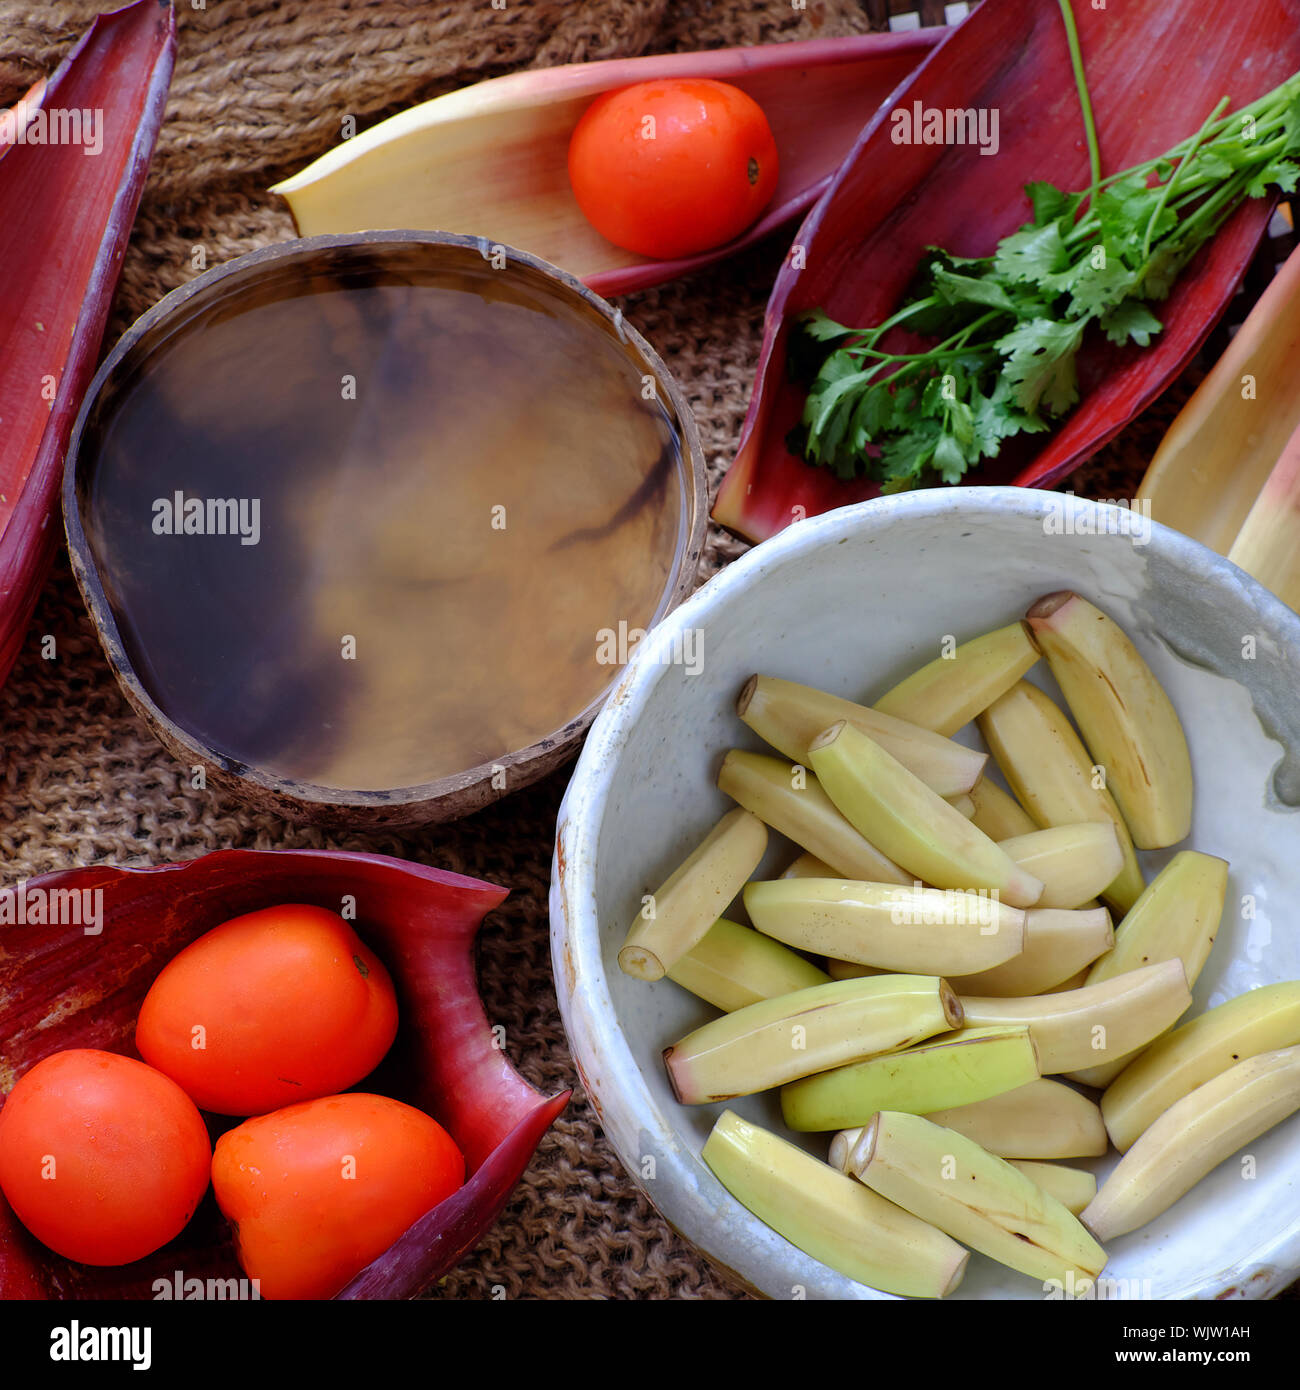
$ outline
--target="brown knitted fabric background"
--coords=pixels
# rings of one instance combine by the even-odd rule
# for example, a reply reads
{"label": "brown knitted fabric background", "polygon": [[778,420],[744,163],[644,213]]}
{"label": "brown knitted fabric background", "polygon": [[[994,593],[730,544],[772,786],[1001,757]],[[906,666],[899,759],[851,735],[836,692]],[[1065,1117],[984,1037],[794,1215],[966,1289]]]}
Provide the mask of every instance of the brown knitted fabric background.
{"label": "brown knitted fabric background", "polygon": [[[872,28],[868,0],[810,0],[798,10],[787,0],[507,0],[500,10],[484,0],[249,0],[177,1],[180,45],[169,104],[105,341],[107,345],[163,294],[192,278],[192,248],[203,246],[209,266],[294,235],[288,211],[264,190],[335,144],[345,114],[365,127],[418,101],[509,70],[653,52],[841,35]],[[328,836],[247,811],[216,793],[195,790],[118,693],[62,556],[34,621],[26,653],[0,696],[0,845],[4,881],[97,861],[136,865],[189,857],[228,846],[374,849],[507,885],[511,897],[488,920],[481,935],[481,980],[489,1018],[506,1026],[508,1052],[529,1081],[548,1094],[577,1083],[557,1010],[549,962],[547,899],[554,819],[568,774],[561,773],[459,824],[404,836]],[[508,1298],[730,1298],[744,1295],[673,1233],[622,1171],[579,1088],[493,1232],[441,1286],[441,1297],[488,1298],[502,1285]],[[666,359],[697,414],[714,486],[732,455],[751,385],[765,301],[784,248],[779,235],[764,247],[692,278],[623,299],[622,309]],[[0,0],[0,105],[10,104],[36,77],[50,72],[102,6],[97,0]],[[1150,452],[1196,373],[1068,484],[1087,496],[1130,497]],[[704,579],[745,547],[714,531],[701,569]],[[56,636],[58,659],[40,658],[40,635]]]}

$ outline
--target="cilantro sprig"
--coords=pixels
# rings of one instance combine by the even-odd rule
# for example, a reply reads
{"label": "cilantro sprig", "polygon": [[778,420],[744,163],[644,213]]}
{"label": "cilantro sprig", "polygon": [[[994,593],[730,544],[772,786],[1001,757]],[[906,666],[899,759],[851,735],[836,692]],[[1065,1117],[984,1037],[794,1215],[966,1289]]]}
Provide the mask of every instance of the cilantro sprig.
{"label": "cilantro sprig", "polygon": [[[1087,134],[1092,178],[1089,190],[1068,193],[1044,181],[1025,185],[1034,216],[985,258],[961,258],[933,246],[928,251],[902,308],[878,325],[864,329],[840,325],[818,309],[803,316],[791,352],[791,369],[811,382],[801,423],[790,442],[810,463],[830,468],[841,478],[874,477],[890,493],[940,480],[955,485],[970,467],[998,454],[1004,439],[1048,430],[1077,403],[1076,356],[1087,334],[1100,331],[1111,344],[1147,346],[1163,326],[1149,305],[1166,298],[1186,264],[1245,199],[1264,196],[1271,186],[1294,192],[1300,179],[1300,72],[1256,102],[1228,115],[1226,98],[1217,105],[1199,131],[1160,157],[1102,179],[1091,110],[1068,0],[1061,0]],[[886,335],[901,327],[934,343],[923,351],[902,354],[882,347]]]}

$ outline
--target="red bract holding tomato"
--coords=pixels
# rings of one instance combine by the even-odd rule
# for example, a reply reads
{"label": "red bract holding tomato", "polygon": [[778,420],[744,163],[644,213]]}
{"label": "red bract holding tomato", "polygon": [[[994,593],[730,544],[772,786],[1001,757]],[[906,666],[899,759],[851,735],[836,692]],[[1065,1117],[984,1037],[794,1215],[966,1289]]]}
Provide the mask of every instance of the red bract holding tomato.
{"label": "red bract holding tomato", "polygon": [[586,111],[574,131],[569,148],[569,175],[576,201],[592,226],[612,243],[641,255],[665,260],[686,256],[726,244],[754,223],[775,192],[779,159],[771,129],[761,107],[741,89],[712,79],[665,79],[641,83],[600,96]]}
{"label": "red bract holding tomato", "polygon": [[[186,1289],[245,1272],[263,1297],[410,1298],[425,1290],[474,1246],[497,1216],[542,1135],[569,1097],[543,1098],[513,1071],[485,1014],[476,987],[472,942],[480,921],[506,894],[493,885],[379,855],[287,851],[226,851],[145,871],[94,867],[26,881],[25,896],[102,894],[98,931],[10,913],[0,953],[0,1023],[6,1075],[19,1078],[0,1108],[0,1298],[168,1297],[180,1270]],[[235,1125],[199,1114],[219,1101],[231,1112],[277,1100],[288,1085],[296,1102]],[[135,1038],[170,1075],[126,1054]],[[345,902],[357,905],[356,929],[338,914]],[[365,1079],[365,1092],[343,1092]]]}

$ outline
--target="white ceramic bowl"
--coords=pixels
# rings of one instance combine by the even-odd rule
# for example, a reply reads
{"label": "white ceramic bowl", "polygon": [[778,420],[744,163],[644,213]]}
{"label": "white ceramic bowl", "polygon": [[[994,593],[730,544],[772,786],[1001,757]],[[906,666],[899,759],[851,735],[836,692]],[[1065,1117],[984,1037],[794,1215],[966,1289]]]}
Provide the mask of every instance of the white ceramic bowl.
{"label": "white ceramic bowl", "polygon": [[[1220,556],[1172,531],[1152,525],[1146,539],[1113,531],[1136,516],[1058,494],[1006,488],[963,488],[880,499],[797,524],[732,564],[660,625],[637,651],[591,732],[560,811],[551,894],[552,950],[562,1012],[582,1080],[625,1167],[671,1224],[714,1260],[769,1297],[884,1298],[809,1258],[755,1218],[723,1189],[698,1156],[721,1106],[683,1107],[675,1102],[660,1060],[661,1050],[717,1012],[667,980],[650,986],[621,974],[615,955],[640,904],[731,804],[713,785],[721,755],[729,746],[761,747],[734,714],[734,697],[755,670],[867,700],[934,655],[944,634],[961,640],[1019,617],[1040,594],[1071,587],[1098,604],[1127,630],[1169,693],[1187,731],[1198,787],[1189,846],[1228,859],[1233,869],[1219,938],[1194,992],[1194,1013],[1262,983],[1300,977],[1300,618]],[[1252,1180],[1230,1159],[1154,1223],[1111,1244],[1103,1297],[1270,1296],[1300,1272],[1300,1114],[1248,1147],[1256,1163]],[[1039,1284],[974,1255],[956,1298],[1043,1298]],[[776,1100],[768,1094],[730,1103],[743,1115],[783,1132]],[[778,873],[797,851],[776,835],[760,873]],[[1142,855],[1149,876],[1175,851]],[[1041,661],[1029,677],[1057,695]],[[807,1147],[825,1157],[826,1136],[808,1136]]]}

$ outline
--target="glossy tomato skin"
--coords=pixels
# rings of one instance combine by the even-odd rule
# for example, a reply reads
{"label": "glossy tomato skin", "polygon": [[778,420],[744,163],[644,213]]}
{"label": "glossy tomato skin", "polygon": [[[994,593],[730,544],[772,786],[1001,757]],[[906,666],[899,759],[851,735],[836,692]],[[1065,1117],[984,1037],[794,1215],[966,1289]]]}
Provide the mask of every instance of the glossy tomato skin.
{"label": "glossy tomato skin", "polygon": [[236,1250],[247,1276],[258,1281],[261,1297],[269,1299],[320,1299],[332,1297],[422,1215],[464,1185],[466,1161],[443,1127],[423,1112],[385,1096],[354,1092],[307,1102],[246,1121],[217,1140],[212,1167],[213,1193],[234,1230]]}
{"label": "glossy tomato skin", "polygon": [[231,920],[206,933],[171,960],[158,976],[143,1003],[137,1023],[136,1044],[143,1058],[176,1081],[203,1110],[246,1117],[343,1090],[369,1074],[388,1051],[397,1030],[397,1005],[392,981],[383,964],[339,915],[310,905],[269,907]]}
{"label": "glossy tomato skin", "polygon": [[584,112],[571,139],[568,159],[570,182],[580,208],[596,230],[617,245],[649,258],[673,259],[717,247],[735,238],[755,221],[774,193],[778,174],[777,146],[761,107],[738,87],[708,79],[661,79],[603,94]]}
{"label": "glossy tomato skin", "polygon": [[209,1183],[211,1147],[203,1120],[190,1098],[171,1080],[136,1059],[91,1049],[71,1049],[50,1055],[23,1074],[0,1109],[0,1187],[18,1218],[39,1241],[70,1260],[96,1266],[126,1264],[146,1256],[178,1235],[198,1207]]}

